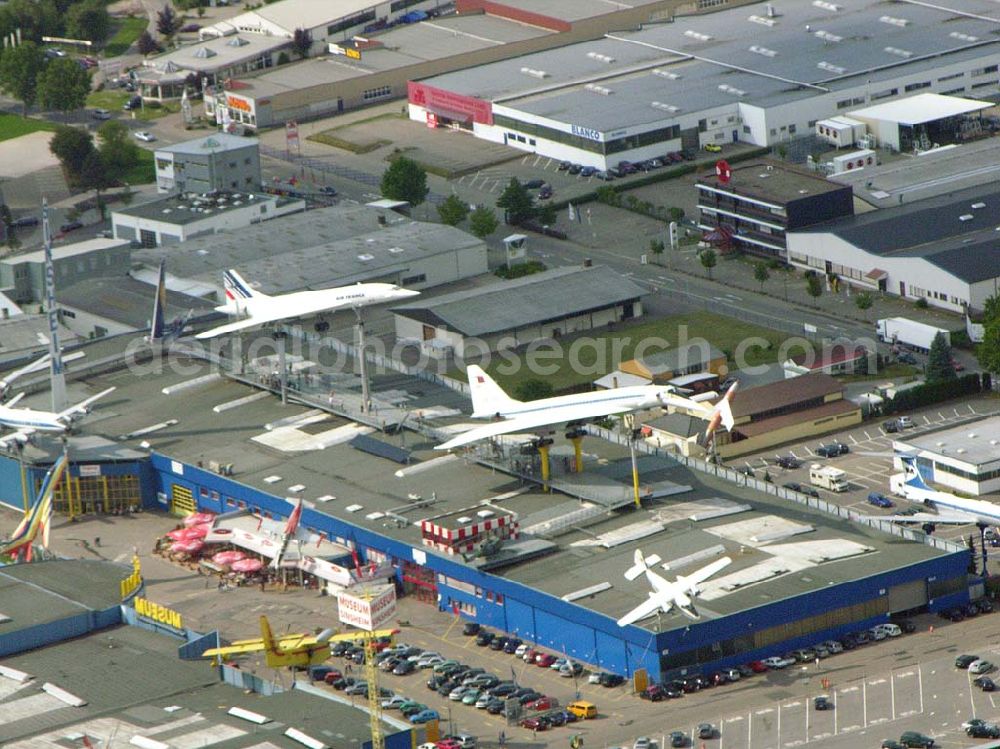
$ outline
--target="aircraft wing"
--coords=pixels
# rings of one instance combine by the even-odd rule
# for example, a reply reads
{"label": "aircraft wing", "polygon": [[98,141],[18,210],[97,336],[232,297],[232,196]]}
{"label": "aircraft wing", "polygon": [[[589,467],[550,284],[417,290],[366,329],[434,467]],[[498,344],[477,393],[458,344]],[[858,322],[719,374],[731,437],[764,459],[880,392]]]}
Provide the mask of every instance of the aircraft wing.
{"label": "aircraft wing", "polygon": [[618,627],[624,627],[648,617],[655,613],[661,606],[664,601],[665,597],[660,595],[655,596],[651,596],[644,602],[627,613],[617,621]]}
{"label": "aircraft wing", "polygon": [[[269,304],[263,310],[259,308],[248,317],[239,321],[227,324],[199,333],[195,337],[199,339],[204,339],[239,331],[249,328],[262,326],[274,322],[303,318],[336,309],[350,307],[349,302],[336,305],[324,300],[304,301],[299,301],[294,302],[294,307],[281,304]],[[215,308],[219,311],[230,312],[234,309],[225,305]]]}
{"label": "aircraft wing", "polygon": [[28,439],[36,430],[29,428],[24,428],[0,437],[0,447],[6,448],[16,443],[18,444],[22,444],[26,443]]}
{"label": "aircraft wing", "polygon": [[259,638],[255,639],[237,641],[228,646],[208,649],[202,653],[203,657],[224,657],[234,655],[263,651],[265,647],[263,640]]}
{"label": "aircraft wing", "polygon": [[88,410],[88,406],[92,403],[104,397],[117,389],[113,386],[104,390],[57,414],[57,419],[63,421],[72,417],[78,413],[84,413]]}
{"label": "aircraft wing", "polygon": [[369,632],[363,631],[355,631],[331,635],[328,640],[329,642],[348,641],[355,641],[362,640],[368,637],[378,638],[391,637],[399,633],[400,629],[380,629]]}
{"label": "aircraft wing", "polygon": [[500,421],[491,422],[467,431],[436,447],[437,450],[446,450],[505,434],[528,431],[545,426],[588,420],[631,411],[619,403],[609,402],[592,403],[541,410],[537,412],[524,414]]}
{"label": "aircraft wing", "polygon": [[939,513],[928,513],[920,512],[909,515],[870,516],[882,520],[886,520],[894,522],[912,522],[942,524],[973,524],[977,522],[977,517],[970,513],[963,513],[959,511],[950,511]]}
{"label": "aircraft wing", "polygon": [[708,579],[727,566],[733,561],[728,557],[723,557],[699,569],[684,579],[693,584],[698,584]]}

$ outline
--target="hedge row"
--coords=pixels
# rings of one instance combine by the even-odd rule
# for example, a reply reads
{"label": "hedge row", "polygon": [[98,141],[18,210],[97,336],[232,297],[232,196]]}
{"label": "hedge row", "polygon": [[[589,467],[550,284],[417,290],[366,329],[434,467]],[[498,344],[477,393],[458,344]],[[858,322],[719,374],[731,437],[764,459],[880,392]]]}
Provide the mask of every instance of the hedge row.
{"label": "hedge row", "polygon": [[893,398],[886,401],[882,407],[883,414],[902,413],[962,396],[975,394],[991,390],[991,381],[989,373],[977,374],[973,373],[962,376],[957,379],[927,384],[900,392]]}

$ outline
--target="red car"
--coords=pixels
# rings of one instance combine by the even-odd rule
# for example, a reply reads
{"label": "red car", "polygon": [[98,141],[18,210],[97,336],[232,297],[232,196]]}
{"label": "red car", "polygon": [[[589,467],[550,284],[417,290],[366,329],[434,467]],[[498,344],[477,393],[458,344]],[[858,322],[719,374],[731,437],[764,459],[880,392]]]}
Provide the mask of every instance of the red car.
{"label": "red car", "polygon": [[545,730],[548,726],[548,722],[538,718],[526,718],[520,722],[520,726],[530,730],[541,731]]}
{"label": "red car", "polygon": [[530,710],[540,711],[543,710],[549,710],[557,706],[557,700],[547,696],[545,696],[526,704],[525,707]]}
{"label": "red car", "polygon": [[324,680],[326,684],[331,684],[335,681],[339,679],[343,678],[342,673],[336,670],[332,670],[325,675]]}
{"label": "red car", "polygon": [[762,673],[768,671],[769,667],[760,660],[755,660],[748,664],[751,670],[757,673]]}
{"label": "red car", "polygon": [[534,649],[529,649],[524,653],[523,658],[524,661],[530,664],[535,662],[537,656],[541,654],[540,652]]}
{"label": "red car", "polygon": [[461,749],[461,744],[458,740],[450,738],[446,738],[436,742],[437,749]]}
{"label": "red car", "polygon": [[538,655],[535,662],[537,666],[544,668],[548,668],[557,660],[556,656],[551,654],[547,654],[543,653]]}

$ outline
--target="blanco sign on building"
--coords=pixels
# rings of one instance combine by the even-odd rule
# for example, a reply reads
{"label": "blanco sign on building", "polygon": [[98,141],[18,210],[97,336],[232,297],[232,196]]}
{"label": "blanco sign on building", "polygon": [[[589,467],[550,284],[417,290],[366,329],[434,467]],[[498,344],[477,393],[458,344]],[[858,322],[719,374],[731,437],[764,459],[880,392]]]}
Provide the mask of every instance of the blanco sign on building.
{"label": "blanco sign on building", "polygon": [[368,631],[379,629],[394,616],[396,608],[395,586],[391,585],[379,585],[356,590],[355,592],[341,591],[337,594],[339,620],[343,623]]}

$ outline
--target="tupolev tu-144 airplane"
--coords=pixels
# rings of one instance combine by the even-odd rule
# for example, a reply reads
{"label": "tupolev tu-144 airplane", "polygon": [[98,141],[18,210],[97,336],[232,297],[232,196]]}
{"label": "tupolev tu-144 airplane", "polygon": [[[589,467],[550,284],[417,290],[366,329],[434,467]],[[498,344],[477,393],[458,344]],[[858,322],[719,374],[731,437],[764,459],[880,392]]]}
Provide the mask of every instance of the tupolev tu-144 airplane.
{"label": "tupolev tu-144 airplane", "polygon": [[217,311],[244,318],[197,334],[196,338],[204,339],[284,320],[308,317],[325,312],[343,309],[355,309],[379,303],[400,300],[418,295],[418,291],[408,290],[390,283],[359,283],[354,285],[327,289],[300,291],[276,296],[265,295],[252,287],[234,270],[226,270],[223,275],[227,304],[216,307]]}
{"label": "tupolev tu-144 airplane", "polygon": [[607,416],[667,406],[687,409],[709,421],[705,439],[712,435],[720,423],[730,430],[734,422],[730,403],[737,387],[734,383],[714,407],[701,401],[700,397],[688,398],[679,395],[669,386],[645,385],[566,395],[524,402],[513,399],[478,365],[470,365],[467,370],[473,405],[473,418],[493,418],[492,422],[466,431],[436,447],[437,450],[446,450],[505,434],[528,431],[549,425],[582,422]]}
{"label": "tupolev tu-144 airplane", "polygon": [[634,554],[634,565],[625,572],[625,578],[631,581],[644,574],[653,590],[646,601],[630,611],[617,621],[618,626],[623,627],[648,617],[659,611],[669,613],[675,606],[689,618],[699,619],[700,615],[694,606],[692,597],[700,594],[699,584],[703,582],[730,564],[732,560],[728,557],[722,557],[686,576],[680,576],[672,582],[653,571],[650,567],[660,562],[660,558],[655,554],[645,558],[638,548]]}

